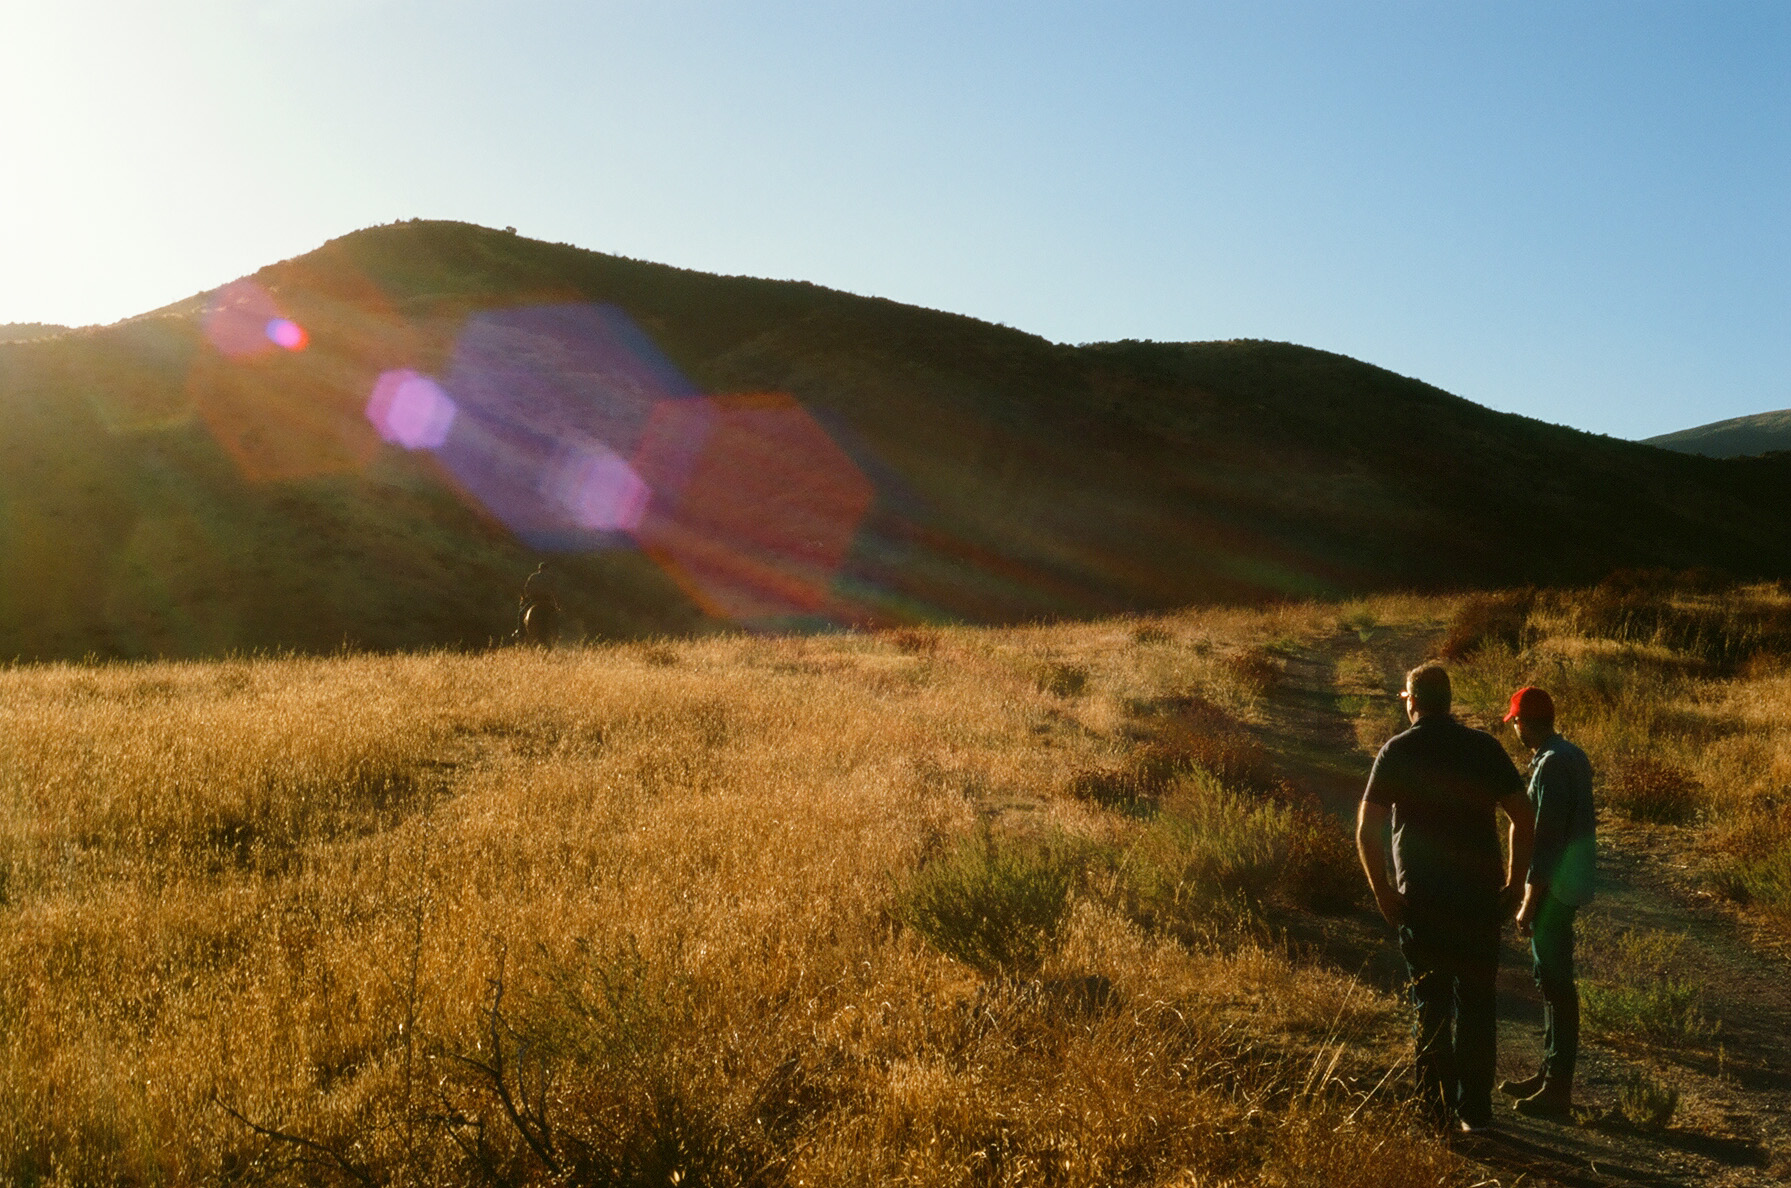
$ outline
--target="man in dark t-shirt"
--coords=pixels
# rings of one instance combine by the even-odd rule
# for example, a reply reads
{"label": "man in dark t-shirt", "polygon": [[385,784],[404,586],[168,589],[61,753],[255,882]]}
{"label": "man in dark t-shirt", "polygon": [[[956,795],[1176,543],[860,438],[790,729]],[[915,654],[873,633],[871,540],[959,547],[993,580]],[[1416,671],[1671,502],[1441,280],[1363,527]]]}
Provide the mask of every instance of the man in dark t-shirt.
{"label": "man in dark t-shirt", "polygon": [[[1468,1133],[1490,1125],[1496,1037],[1495,987],[1501,919],[1520,893],[1532,846],[1533,818],[1518,771],[1496,738],[1458,722],[1451,713],[1451,687],[1447,671],[1434,662],[1411,670],[1402,694],[1412,728],[1394,737],[1379,751],[1361,803],[1356,841],[1379,911],[1397,930],[1411,977],[1419,1090],[1425,1109],[1440,1128],[1453,1119]],[[1502,809],[1510,821],[1510,860],[1502,869],[1496,810]]]}

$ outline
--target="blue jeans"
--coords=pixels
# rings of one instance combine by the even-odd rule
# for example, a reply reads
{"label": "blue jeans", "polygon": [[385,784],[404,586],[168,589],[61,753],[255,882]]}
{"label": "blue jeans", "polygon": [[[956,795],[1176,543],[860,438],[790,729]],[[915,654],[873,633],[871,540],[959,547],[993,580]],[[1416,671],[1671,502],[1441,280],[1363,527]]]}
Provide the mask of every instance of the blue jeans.
{"label": "blue jeans", "polygon": [[1545,898],[1534,922],[1531,946],[1534,964],[1534,978],[1544,998],[1544,1075],[1550,1086],[1570,1090],[1576,1063],[1579,1035],[1579,1003],[1573,965],[1575,906],[1563,903],[1551,895]]}
{"label": "blue jeans", "polygon": [[1408,918],[1398,934],[1411,977],[1410,993],[1416,1012],[1414,1031],[1418,1087],[1423,1108],[1438,1125],[1446,1123],[1451,1113],[1472,1124],[1489,1122],[1496,1061],[1496,1020],[1495,987],[1498,961],[1499,923],[1497,914],[1460,915],[1418,911],[1408,907]]}

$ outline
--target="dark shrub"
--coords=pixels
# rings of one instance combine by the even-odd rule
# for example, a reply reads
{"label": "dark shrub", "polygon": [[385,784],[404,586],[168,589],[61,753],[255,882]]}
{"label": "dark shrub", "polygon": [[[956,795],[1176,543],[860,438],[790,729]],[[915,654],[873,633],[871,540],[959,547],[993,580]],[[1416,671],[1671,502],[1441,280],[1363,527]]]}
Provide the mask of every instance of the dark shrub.
{"label": "dark shrub", "polygon": [[1132,704],[1133,712],[1145,719],[1142,739],[1119,766],[1085,770],[1072,777],[1068,790],[1072,796],[1128,812],[1150,811],[1177,779],[1197,771],[1206,773],[1226,788],[1254,797],[1293,800],[1296,794],[1277,771],[1268,751],[1233,716],[1200,696],[1189,696]]}
{"label": "dark shrub", "polygon": [[1464,600],[1457,608],[1439,651],[1444,660],[1464,661],[1490,644],[1500,644],[1516,652],[1523,648],[1525,628],[1536,600],[1536,591],[1532,586],[1516,589],[1472,596]]}
{"label": "dark shrub", "polygon": [[1041,667],[1035,678],[1035,684],[1039,691],[1066,698],[1081,696],[1086,690],[1090,674],[1088,669],[1084,666],[1064,662],[1051,662]]}
{"label": "dark shrub", "polygon": [[1666,761],[1649,756],[1632,756],[1619,759],[1605,785],[1603,799],[1610,808],[1633,820],[1659,824],[1684,824],[1695,818],[1704,801],[1703,788],[1688,771]]}
{"label": "dark shrub", "polygon": [[1262,696],[1276,687],[1285,675],[1283,663],[1267,648],[1253,646],[1225,658],[1223,664],[1224,669],[1254,696]]}

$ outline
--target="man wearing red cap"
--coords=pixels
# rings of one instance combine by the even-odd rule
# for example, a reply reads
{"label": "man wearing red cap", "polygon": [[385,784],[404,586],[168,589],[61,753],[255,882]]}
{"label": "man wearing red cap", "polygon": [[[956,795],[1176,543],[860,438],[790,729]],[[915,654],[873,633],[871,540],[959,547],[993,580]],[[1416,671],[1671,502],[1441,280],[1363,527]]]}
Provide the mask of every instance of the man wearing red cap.
{"label": "man wearing red cap", "polygon": [[[1416,1066],[1422,1104],[1439,1128],[1454,1120],[1465,1133],[1491,1126],[1496,1044],[1495,990],[1501,921],[1529,864],[1534,815],[1515,766],[1495,737],[1457,721],[1451,713],[1451,683],[1446,669],[1434,662],[1411,670],[1403,694],[1412,728],[1390,739],[1377,756],[1360,807],[1356,840],[1365,872],[1382,915],[1398,930],[1401,950],[1411,973],[1410,993],[1416,1010]],[[1502,869],[1496,810],[1503,810],[1510,823],[1510,860]]]}
{"label": "man wearing red cap", "polygon": [[1548,692],[1528,685],[1514,692],[1504,721],[1512,725],[1522,743],[1532,751],[1528,796],[1535,813],[1535,843],[1518,918],[1520,933],[1531,937],[1535,979],[1544,997],[1544,1062],[1536,1076],[1501,1084],[1501,1091],[1518,1099],[1515,1108],[1526,1115],[1562,1117],[1568,1113],[1578,1046],[1579,1002],[1573,971],[1574,922],[1578,908],[1593,900],[1596,844],[1591,767],[1586,754],[1555,730],[1555,706]]}

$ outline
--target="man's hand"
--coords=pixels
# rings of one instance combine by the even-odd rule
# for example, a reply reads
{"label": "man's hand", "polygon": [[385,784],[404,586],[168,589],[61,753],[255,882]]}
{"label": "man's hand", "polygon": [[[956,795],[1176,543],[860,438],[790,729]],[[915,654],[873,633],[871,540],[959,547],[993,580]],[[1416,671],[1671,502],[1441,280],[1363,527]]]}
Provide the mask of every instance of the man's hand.
{"label": "man's hand", "polygon": [[1546,887],[1540,887],[1530,884],[1524,884],[1522,902],[1517,912],[1518,936],[1527,938],[1533,935],[1535,921],[1546,893]]}
{"label": "man's hand", "polygon": [[1378,909],[1387,922],[1396,929],[1402,925],[1406,914],[1406,897],[1389,884],[1374,891]]}

